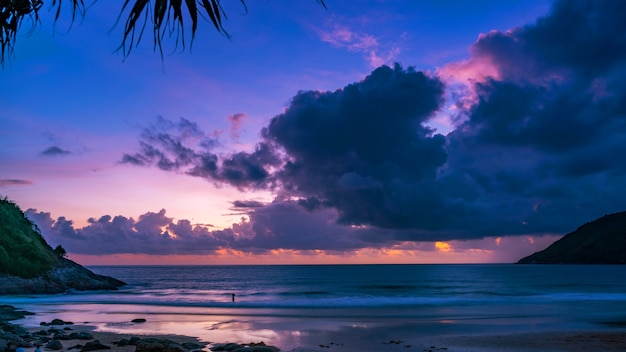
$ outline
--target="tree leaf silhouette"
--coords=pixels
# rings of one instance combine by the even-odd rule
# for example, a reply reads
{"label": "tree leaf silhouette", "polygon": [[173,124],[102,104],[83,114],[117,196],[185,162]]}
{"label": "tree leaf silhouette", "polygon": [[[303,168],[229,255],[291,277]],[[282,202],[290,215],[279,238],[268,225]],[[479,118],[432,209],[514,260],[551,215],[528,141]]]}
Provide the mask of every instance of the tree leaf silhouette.
{"label": "tree leaf silhouette", "polygon": [[[218,33],[230,39],[230,36],[224,27],[223,22],[227,17],[220,0],[159,0],[125,0],[115,24],[119,22],[125,12],[128,11],[121,44],[115,51],[121,51],[124,60],[129,56],[133,48],[141,42],[147,24],[151,20],[154,40],[153,49],[158,51],[163,59],[163,39],[167,36],[175,38],[175,49],[179,44],[185,49],[185,27],[190,20],[191,30],[191,43],[193,43],[198,26],[199,16],[212,23]],[[40,22],[39,12],[44,4],[44,0],[0,0],[0,64],[4,65],[5,59],[13,55],[16,35],[25,19],[31,19],[31,29],[36,27]],[[86,11],[84,0],[65,0],[71,3],[71,24],[76,20],[77,14],[83,19]],[[61,16],[63,0],[51,0],[51,7],[54,11],[55,24]],[[245,0],[239,0],[246,13],[248,10]],[[316,0],[322,7],[327,8],[324,0]],[[189,15],[188,19],[183,15],[186,11]]]}

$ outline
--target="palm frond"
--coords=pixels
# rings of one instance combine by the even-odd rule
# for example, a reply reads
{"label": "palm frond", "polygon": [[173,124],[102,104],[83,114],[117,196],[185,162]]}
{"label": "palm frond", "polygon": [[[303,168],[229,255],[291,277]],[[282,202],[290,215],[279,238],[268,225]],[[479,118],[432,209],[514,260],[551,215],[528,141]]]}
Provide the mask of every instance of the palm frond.
{"label": "palm frond", "polygon": [[[122,41],[116,51],[121,51],[125,60],[129,56],[133,48],[139,44],[143,36],[147,24],[150,20],[152,24],[154,50],[158,50],[163,58],[163,40],[166,36],[175,37],[175,48],[181,45],[184,50],[186,44],[185,29],[187,22],[191,22],[191,46],[194,40],[200,16],[211,23],[220,34],[230,37],[223,24],[227,17],[220,0],[125,0],[114,26],[118,23],[125,13],[128,12],[124,26]],[[4,64],[5,58],[12,56],[17,32],[20,28],[24,19],[30,18],[34,29],[40,23],[39,12],[45,0],[0,0],[0,65]],[[71,27],[78,15],[84,19],[86,8],[83,0],[66,0],[65,4],[70,3],[71,9]],[[54,17],[55,25],[62,14],[63,0],[50,0]],[[239,0],[245,11],[248,11],[245,0]],[[327,9],[325,0],[315,0],[322,6]]]}
{"label": "palm frond", "polygon": [[0,65],[4,66],[5,58],[12,56],[17,33],[21,27],[23,22],[26,18],[30,19],[32,24],[31,31],[39,22],[38,10],[43,6],[43,0],[0,0]]}
{"label": "palm frond", "polygon": [[[230,36],[223,26],[223,20],[227,18],[219,0],[163,0],[135,0],[135,4],[130,11],[126,20],[122,42],[117,50],[122,52],[123,57],[127,58],[134,47],[141,41],[144,29],[149,18],[151,18],[153,27],[153,46],[163,56],[163,40],[166,36],[175,37],[175,48],[181,45],[184,50],[186,45],[185,26],[187,21],[191,22],[191,42],[192,44],[198,27],[199,17],[208,18],[218,32],[228,37]],[[120,18],[127,9],[130,0],[126,0],[120,14]],[[245,1],[240,0],[246,11]],[[138,25],[142,27],[137,33]],[[144,23],[138,22],[141,17]],[[188,17],[183,16],[188,12]]]}

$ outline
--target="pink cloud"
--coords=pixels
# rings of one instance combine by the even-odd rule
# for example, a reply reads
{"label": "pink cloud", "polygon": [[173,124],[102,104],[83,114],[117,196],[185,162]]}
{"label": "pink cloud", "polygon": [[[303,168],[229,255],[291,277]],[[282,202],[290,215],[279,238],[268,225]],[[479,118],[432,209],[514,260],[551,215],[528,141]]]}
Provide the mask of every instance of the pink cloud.
{"label": "pink cloud", "polygon": [[335,47],[347,49],[348,51],[365,54],[365,59],[371,68],[375,68],[385,64],[389,65],[394,63],[401,50],[397,45],[390,47],[382,45],[377,37],[369,33],[356,31],[344,25],[335,23],[331,25],[331,31],[318,30],[320,38],[323,42],[329,43]]}
{"label": "pink cloud", "polygon": [[33,182],[29,180],[15,179],[0,179],[0,187],[19,186],[28,186],[33,184]]}
{"label": "pink cloud", "polygon": [[448,82],[461,83],[467,86],[471,86],[475,83],[485,82],[488,78],[499,79],[500,75],[498,69],[489,57],[480,56],[457,62],[449,63],[436,71],[440,77]]}
{"label": "pink cloud", "polygon": [[243,123],[248,117],[243,113],[236,113],[228,116],[228,121],[229,121],[231,125],[230,130],[232,140],[233,139],[238,139],[240,136],[239,132]]}

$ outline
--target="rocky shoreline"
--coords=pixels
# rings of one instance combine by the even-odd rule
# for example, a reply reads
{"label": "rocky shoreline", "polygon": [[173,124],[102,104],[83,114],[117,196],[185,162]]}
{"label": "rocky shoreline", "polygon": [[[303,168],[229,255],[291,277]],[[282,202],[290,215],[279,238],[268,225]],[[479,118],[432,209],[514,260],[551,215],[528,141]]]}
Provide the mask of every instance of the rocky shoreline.
{"label": "rocky shoreline", "polygon": [[[41,329],[27,329],[19,325],[10,323],[10,321],[21,319],[32,313],[7,305],[0,305],[0,351],[14,351],[18,347],[24,348],[24,352],[29,352],[37,347],[41,347],[46,351],[70,351],[85,352],[103,350],[111,350],[121,352],[198,352],[205,350],[210,343],[200,341],[193,337],[172,335],[164,336],[135,336],[119,334],[94,332],[87,326],[74,325],[74,323],[57,319],[47,322],[40,322]],[[234,343],[212,344],[211,351],[242,352],[280,352],[279,348],[259,342],[243,344]]]}
{"label": "rocky shoreline", "polygon": [[0,295],[21,294],[48,294],[61,293],[71,290],[115,290],[119,287],[125,285],[125,283],[112,277],[95,274],[91,271],[72,261],[64,258],[59,258],[58,262],[55,268],[37,277],[31,278],[25,278],[4,274],[0,274]]}

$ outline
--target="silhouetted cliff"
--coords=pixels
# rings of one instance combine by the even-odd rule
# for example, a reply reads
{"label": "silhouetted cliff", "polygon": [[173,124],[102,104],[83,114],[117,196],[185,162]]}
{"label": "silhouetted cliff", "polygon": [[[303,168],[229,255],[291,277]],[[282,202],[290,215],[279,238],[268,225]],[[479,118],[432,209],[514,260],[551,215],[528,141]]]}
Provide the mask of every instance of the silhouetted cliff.
{"label": "silhouetted cliff", "polygon": [[555,242],[543,251],[537,252],[518,261],[521,264],[558,264],[562,263],[567,264],[626,264],[626,212],[621,212],[604,216],[594,221],[587,223]]}

